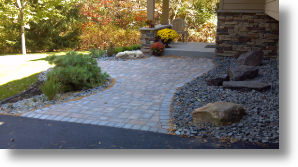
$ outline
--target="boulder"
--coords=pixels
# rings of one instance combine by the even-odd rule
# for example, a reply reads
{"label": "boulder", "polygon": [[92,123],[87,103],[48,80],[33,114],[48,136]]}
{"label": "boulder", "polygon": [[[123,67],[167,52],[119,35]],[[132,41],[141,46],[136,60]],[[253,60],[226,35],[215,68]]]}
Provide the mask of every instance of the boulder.
{"label": "boulder", "polygon": [[258,66],[262,64],[263,56],[263,52],[261,51],[253,50],[255,51],[248,52],[239,56],[237,60],[237,62],[240,66],[241,65]]}
{"label": "boulder", "polygon": [[206,106],[199,108],[195,110],[191,113],[193,118],[194,122],[200,123],[201,122],[207,122],[215,125],[216,126],[226,125],[230,125],[236,122],[240,121],[240,120],[246,113],[244,109],[243,105],[227,102],[220,101],[218,102],[212,103],[208,103]]}
{"label": "boulder", "polygon": [[127,58],[125,59],[129,58],[127,59],[139,58],[143,58],[144,56],[144,54],[140,51],[123,51],[125,52],[121,52],[117,53],[116,58]]}
{"label": "boulder", "polygon": [[210,86],[222,86],[223,81],[229,81],[230,79],[231,78],[227,75],[224,75],[224,76],[212,79],[210,79],[207,81],[207,85]]}
{"label": "boulder", "polygon": [[254,67],[253,66],[241,65],[239,66],[233,67],[228,69],[227,72],[227,73],[232,80],[235,81],[243,81],[247,79],[251,79],[256,77],[258,74],[259,69],[254,69]]}
{"label": "boulder", "polygon": [[135,57],[138,58],[143,58],[144,56],[143,52],[141,51],[136,51],[135,53]]}
{"label": "boulder", "polygon": [[123,52],[120,52],[116,54],[116,58],[125,58],[126,56],[127,55]]}
{"label": "boulder", "polygon": [[124,51],[125,55],[126,53],[127,58],[131,59],[134,58],[135,58],[135,52],[133,51]]}
{"label": "boulder", "polygon": [[261,92],[271,88],[271,85],[269,84],[258,81],[224,81],[223,84],[223,89],[227,89],[243,91],[249,91],[254,90],[259,91]]}

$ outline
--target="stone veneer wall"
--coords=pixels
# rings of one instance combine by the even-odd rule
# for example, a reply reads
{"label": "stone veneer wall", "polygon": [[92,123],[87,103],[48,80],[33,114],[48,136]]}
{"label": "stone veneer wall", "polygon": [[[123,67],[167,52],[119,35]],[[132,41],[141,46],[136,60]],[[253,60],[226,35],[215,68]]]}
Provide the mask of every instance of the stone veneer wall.
{"label": "stone veneer wall", "polygon": [[264,54],[264,58],[275,58],[277,55],[279,36],[279,21],[278,21],[264,13],[264,11],[255,11],[233,10],[229,11],[223,10],[218,12],[217,36],[216,39],[216,56],[232,56],[237,57],[244,53],[254,50],[262,50]]}
{"label": "stone veneer wall", "polygon": [[141,34],[140,39],[141,50],[144,54],[148,54],[152,55],[152,52],[150,48],[153,43],[155,43],[155,41],[156,35],[158,30],[141,30]]}

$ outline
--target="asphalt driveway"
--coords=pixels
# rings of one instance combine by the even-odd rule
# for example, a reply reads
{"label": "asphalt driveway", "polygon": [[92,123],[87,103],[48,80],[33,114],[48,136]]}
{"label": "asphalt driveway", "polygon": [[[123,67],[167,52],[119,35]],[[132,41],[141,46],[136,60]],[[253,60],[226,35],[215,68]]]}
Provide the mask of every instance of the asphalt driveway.
{"label": "asphalt driveway", "polygon": [[227,145],[227,143],[220,143],[207,139],[199,139],[191,136],[191,138],[153,132],[120,128],[111,127],[87,124],[66,122],[47,120],[36,119],[17,116],[5,115],[0,115],[0,149],[278,149],[280,145],[274,145],[260,146],[256,144],[238,142],[233,144]]}

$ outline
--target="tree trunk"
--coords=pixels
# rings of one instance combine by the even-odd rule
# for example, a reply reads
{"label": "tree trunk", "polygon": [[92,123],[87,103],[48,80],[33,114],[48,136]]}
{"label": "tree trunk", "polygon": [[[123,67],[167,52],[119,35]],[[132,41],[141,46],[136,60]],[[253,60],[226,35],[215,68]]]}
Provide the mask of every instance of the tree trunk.
{"label": "tree trunk", "polygon": [[23,12],[24,8],[25,4],[26,6],[27,0],[24,4],[22,0],[17,0],[18,7],[20,11],[20,20],[19,20],[21,28],[21,32],[22,44],[22,54],[25,55],[26,55],[26,51],[25,40],[25,31],[23,23],[24,16],[23,16],[24,14]]}
{"label": "tree trunk", "polygon": [[23,23],[23,9],[21,9],[20,12],[20,19],[21,31],[22,45],[22,54],[25,55],[26,55],[26,51],[25,38],[25,29]]}

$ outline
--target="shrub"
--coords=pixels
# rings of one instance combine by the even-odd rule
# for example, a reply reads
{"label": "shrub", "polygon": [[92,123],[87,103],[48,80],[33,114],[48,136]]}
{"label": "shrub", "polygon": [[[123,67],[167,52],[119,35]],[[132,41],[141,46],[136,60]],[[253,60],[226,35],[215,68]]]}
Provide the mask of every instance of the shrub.
{"label": "shrub", "polygon": [[62,90],[65,92],[84,89],[87,88],[93,88],[102,84],[106,79],[110,75],[101,72],[101,68],[97,66],[97,61],[88,55],[80,54],[73,52],[69,52],[64,56],[58,56],[60,57],[54,55],[46,57],[46,60],[50,62],[50,64],[55,64],[55,67],[50,71],[47,74],[48,79],[52,79],[57,81],[63,84]]}
{"label": "shrub", "polygon": [[81,37],[82,41],[83,42],[79,45],[80,50],[88,50],[90,49],[89,45],[91,45],[95,46],[96,43],[96,47],[104,48],[108,48],[109,43],[105,41],[111,41],[116,46],[114,47],[119,47],[126,46],[132,44],[136,44],[140,43],[140,32],[139,28],[137,28],[131,29],[133,28],[126,29],[120,28],[111,24],[106,24],[108,25],[96,25],[88,26],[83,29]]}
{"label": "shrub", "polygon": [[89,50],[90,54],[88,54],[92,57],[94,57],[98,58],[103,56],[104,55],[104,51],[100,49],[96,50],[97,49],[91,49]]}
{"label": "shrub", "polygon": [[114,44],[111,42],[110,41],[109,46],[107,50],[107,53],[108,57],[114,56],[113,55],[115,52]]}
{"label": "shrub", "polygon": [[134,50],[134,48],[131,44],[129,47],[128,45],[128,50],[130,51]]}
{"label": "shrub", "polygon": [[115,54],[116,54],[123,51],[123,47],[115,47]]}
{"label": "shrub", "polygon": [[60,89],[61,85],[58,81],[57,83],[53,78],[49,78],[39,87],[40,89],[47,98],[48,96],[49,101],[54,100]]}
{"label": "shrub", "polygon": [[123,51],[128,51],[129,48],[125,46],[123,47]]}
{"label": "shrub", "polygon": [[131,45],[127,47],[126,46],[122,47],[115,47],[115,52],[114,53],[116,54],[120,52],[127,51],[137,50],[140,49],[140,45],[136,44],[137,45]]}
{"label": "shrub", "polygon": [[133,46],[133,50],[135,50],[140,49],[140,45],[136,44],[137,45],[130,45]]}

